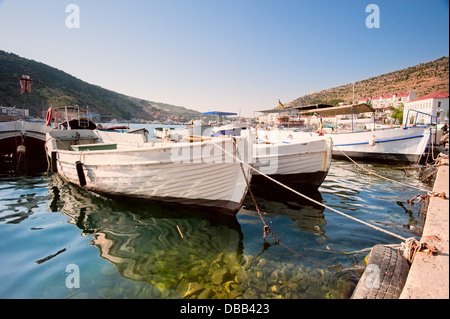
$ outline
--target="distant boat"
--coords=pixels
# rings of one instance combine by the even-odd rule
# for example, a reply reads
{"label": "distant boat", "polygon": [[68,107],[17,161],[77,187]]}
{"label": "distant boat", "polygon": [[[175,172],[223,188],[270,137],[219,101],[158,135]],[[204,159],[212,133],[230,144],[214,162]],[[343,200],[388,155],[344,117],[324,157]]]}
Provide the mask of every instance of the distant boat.
{"label": "distant boat", "polygon": [[[351,131],[341,132],[338,130],[328,133],[324,131],[317,133],[332,138],[334,146],[333,151],[333,157],[340,158],[346,158],[345,154],[351,158],[357,160],[380,161],[393,161],[418,162],[425,152],[430,142],[431,131],[432,129],[429,125],[421,126],[406,126],[398,128],[387,128],[379,130],[372,129],[371,124],[366,124],[366,130],[360,131],[355,131],[352,123]],[[333,116],[347,114],[352,114],[352,119],[354,114],[367,113],[373,113],[375,110],[367,104],[359,104],[355,105],[311,109],[311,108],[306,109],[298,108],[300,110],[299,114],[311,113],[315,113],[321,116]],[[304,132],[298,134],[310,134]]]}
{"label": "distant boat", "polygon": [[171,128],[165,127],[158,127],[154,128],[154,133],[157,138],[162,139],[167,139],[176,142],[183,142],[197,140],[195,141],[200,141],[206,138],[210,138],[212,135],[212,126],[203,124],[192,124],[180,129]]}
{"label": "distant boat", "polygon": [[213,127],[212,131],[212,135],[215,136],[228,135],[235,136],[239,136],[241,133],[241,131],[246,129],[250,126],[246,123],[231,123],[233,124],[228,124],[216,127]]}
{"label": "distant boat", "polygon": [[155,127],[154,130],[154,134],[157,138],[162,139],[169,138],[170,136],[171,131],[172,131],[176,128],[162,127]]}
{"label": "distant boat", "polygon": [[182,142],[188,140],[186,139],[192,140],[193,137],[197,139],[197,140],[201,140],[202,138],[200,137],[211,137],[212,133],[212,127],[211,125],[199,124],[193,124],[195,125],[190,125],[183,129],[170,131],[169,138],[174,141],[178,142]]}
{"label": "distant boat", "polygon": [[235,214],[241,207],[247,191],[247,182],[251,177],[251,170],[245,166],[242,170],[240,162],[228,154],[232,154],[246,163],[252,163],[252,153],[247,150],[251,147],[251,141],[243,137],[210,139],[199,142],[180,142],[148,143],[142,134],[127,134],[94,130],[63,130],[47,132],[47,149],[52,165],[52,171],[56,172],[68,181],[97,193],[156,201],[169,202],[209,208],[217,212]]}
{"label": "distant boat", "polygon": [[97,128],[97,125],[92,121],[90,113],[88,109],[77,106],[53,106],[48,108],[46,116],[46,125],[58,130],[86,129],[92,130]]}
{"label": "distant boat", "polygon": [[107,126],[103,127],[102,125],[98,124],[96,128],[99,130],[106,131],[117,131],[121,132],[130,130],[130,127],[126,125],[119,125]]}

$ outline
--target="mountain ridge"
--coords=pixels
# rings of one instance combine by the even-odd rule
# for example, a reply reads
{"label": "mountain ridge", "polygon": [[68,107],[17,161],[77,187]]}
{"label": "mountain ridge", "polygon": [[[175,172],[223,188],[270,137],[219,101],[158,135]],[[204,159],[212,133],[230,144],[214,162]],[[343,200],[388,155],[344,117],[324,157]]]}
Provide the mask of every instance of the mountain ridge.
{"label": "mountain ridge", "polygon": [[[88,106],[92,112],[110,116],[119,120],[131,120],[160,121],[169,120],[183,122],[199,117],[200,112],[180,106],[146,100],[121,94],[81,80],[63,71],[40,62],[24,58],[17,55],[0,50],[0,105],[23,107],[30,110],[30,115],[43,117],[46,109],[51,105],[73,105]],[[354,83],[355,91],[354,97],[356,103],[361,98],[379,95],[392,94],[399,94],[412,91],[419,97],[431,93],[449,91],[449,57],[442,57],[439,59],[366,79]],[[336,105],[341,102],[348,104],[353,103],[353,83],[311,93],[284,104],[287,106],[298,106],[322,103]],[[19,80],[22,74],[30,75],[33,80],[32,94],[21,94]]]}
{"label": "mountain ridge", "polygon": [[[92,112],[110,116],[119,120],[141,120],[151,121],[158,120],[189,121],[201,113],[181,106],[177,106],[166,103],[146,100],[121,94],[81,80],[63,71],[40,62],[18,56],[18,55],[0,50],[0,105],[23,107],[30,110],[30,115],[42,117],[43,109],[47,109],[51,105],[73,105],[77,104],[83,107],[89,106]],[[33,80],[32,94],[21,94],[19,80],[22,75],[29,75]]]}

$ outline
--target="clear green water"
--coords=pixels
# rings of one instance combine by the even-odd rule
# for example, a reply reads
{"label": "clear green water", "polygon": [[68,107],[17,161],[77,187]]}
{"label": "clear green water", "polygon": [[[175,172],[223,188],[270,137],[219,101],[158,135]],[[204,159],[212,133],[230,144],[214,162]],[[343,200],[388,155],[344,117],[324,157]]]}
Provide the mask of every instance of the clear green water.
{"label": "clear green water", "polygon": [[[249,195],[240,211],[234,218],[211,216],[202,212],[183,207],[105,198],[64,182],[56,175],[48,176],[43,174],[31,177],[0,176],[0,298],[223,298],[302,298],[348,298],[362,272],[364,253],[350,256],[334,252],[354,251],[380,244],[401,243],[398,239],[348,219],[296,196],[284,194],[274,194],[272,185],[268,185],[265,192],[255,188],[256,200],[268,225],[282,242],[296,253],[277,243],[268,235],[263,239],[263,226]],[[405,237],[420,236],[423,222],[414,206],[409,213],[396,202],[413,198],[419,191],[391,183],[358,170],[349,162],[333,161],[331,170],[319,191],[311,196],[325,204]],[[370,164],[362,164],[380,174],[404,182],[428,188],[414,176],[406,176],[401,167]],[[70,288],[66,281],[76,275],[65,268],[69,265],[77,265],[79,288]]]}

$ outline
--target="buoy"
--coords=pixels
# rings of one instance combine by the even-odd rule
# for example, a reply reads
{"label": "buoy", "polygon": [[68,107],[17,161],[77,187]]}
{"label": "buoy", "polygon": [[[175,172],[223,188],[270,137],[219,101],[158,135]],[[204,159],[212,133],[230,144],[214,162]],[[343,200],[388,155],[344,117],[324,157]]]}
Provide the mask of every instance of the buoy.
{"label": "buoy", "polygon": [[76,169],[79,181],[79,185],[82,187],[84,187],[86,185],[86,181],[83,169],[83,164],[79,161],[77,161],[76,164]]}
{"label": "buoy", "polygon": [[46,114],[46,126],[50,126],[52,118],[52,107],[49,107]]}
{"label": "buoy", "polygon": [[375,139],[373,135],[369,137],[369,142],[367,143],[371,146],[374,146],[375,144]]}
{"label": "buoy", "polygon": [[16,151],[18,155],[21,154],[25,154],[26,152],[26,147],[24,145],[20,145],[17,147],[17,151]]}

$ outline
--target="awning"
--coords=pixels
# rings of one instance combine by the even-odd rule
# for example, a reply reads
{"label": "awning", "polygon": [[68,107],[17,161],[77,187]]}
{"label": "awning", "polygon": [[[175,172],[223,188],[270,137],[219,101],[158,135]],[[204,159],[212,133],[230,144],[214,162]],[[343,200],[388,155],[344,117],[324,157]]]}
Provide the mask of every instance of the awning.
{"label": "awning", "polygon": [[279,113],[283,112],[298,111],[295,108],[291,107],[284,107],[282,108],[278,108],[266,110],[258,111],[256,112],[265,113]]}
{"label": "awning", "polygon": [[309,112],[313,112],[313,111],[318,109],[325,108],[333,107],[332,105],[324,104],[315,104],[313,105],[302,106],[292,107],[274,108],[274,109],[259,111],[257,112],[266,113],[277,113],[295,111],[295,112],[300,111],[309,110]]}
{"label": "awning", "polygon": [[319,109],[309,109],[307,110],[303,109],[299,110],[300,115],[301,114],[315,112],[313,113],[317,113],[322,116],[331,116],[351,114],[356,114],[374,112],[376,111],[370,106],[366,104],[362,103],[363,104],[349,105],[332,107],[328,107]]}
{"label": "awning", "polygon": [[203,115],[211,115],[226,116],[230,116],[237,115],[237,113],[223,112],[215,111],[212,111],[208,112],[200,113]]}
{"label": "awning", "polygon": [[335,107],[333,105],[325,104],[316,104],[312,105],[302,106],[295,107],[299,112],[303,111],[307,111],[309,110],[311,112],[315,110],[327,108],[331,108]]}

